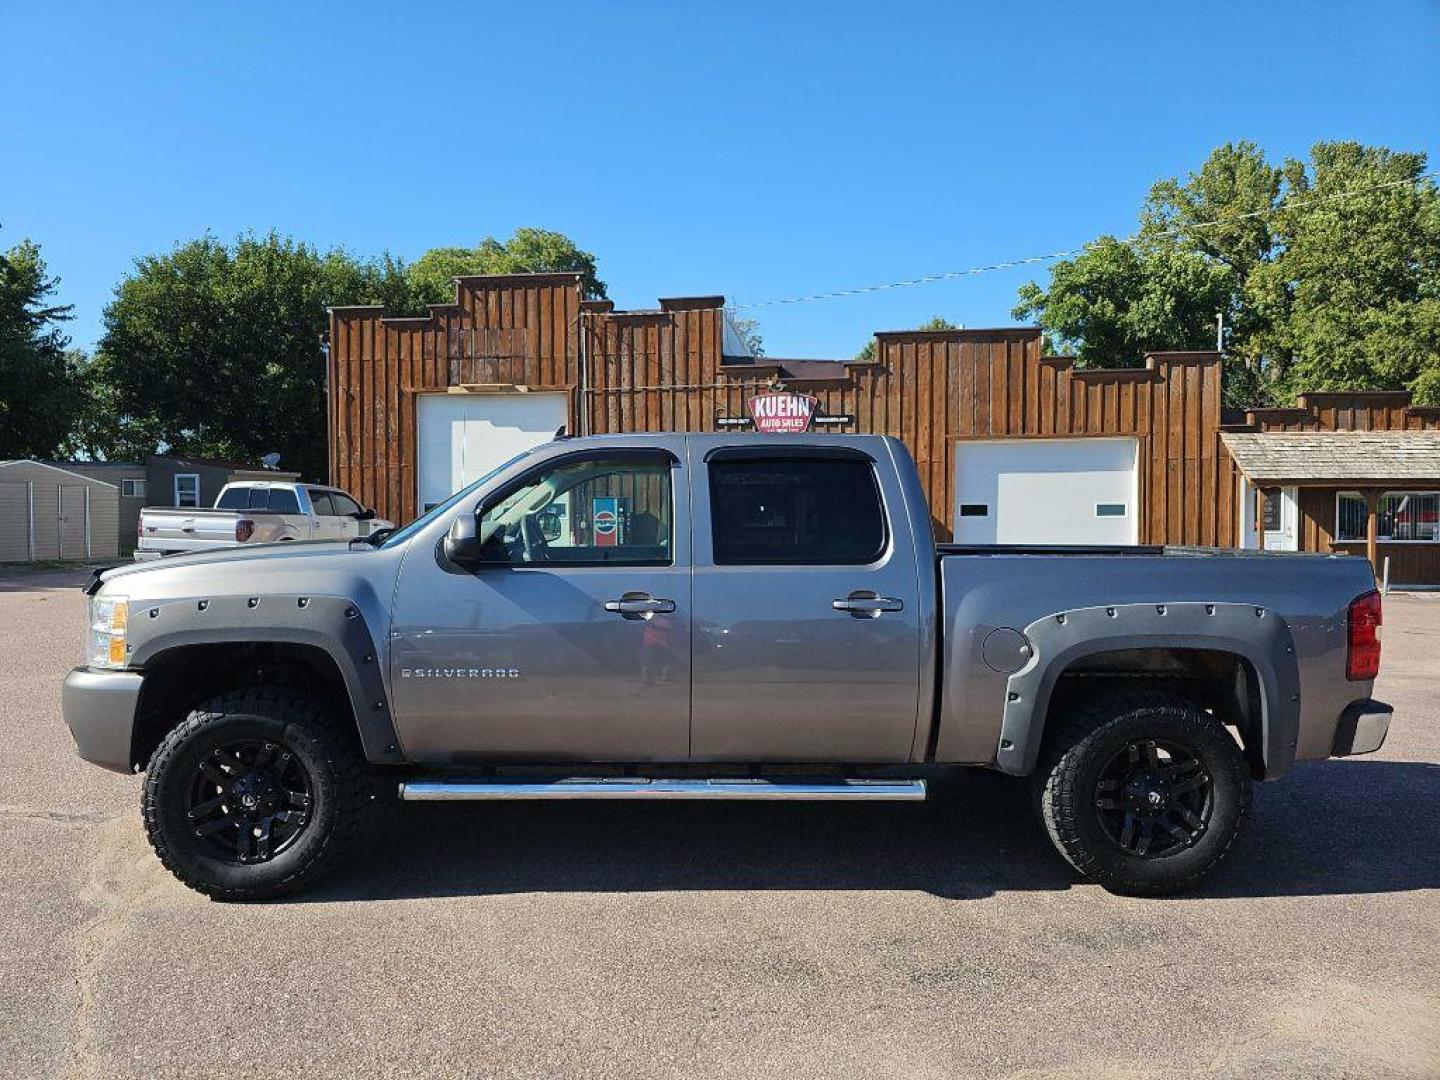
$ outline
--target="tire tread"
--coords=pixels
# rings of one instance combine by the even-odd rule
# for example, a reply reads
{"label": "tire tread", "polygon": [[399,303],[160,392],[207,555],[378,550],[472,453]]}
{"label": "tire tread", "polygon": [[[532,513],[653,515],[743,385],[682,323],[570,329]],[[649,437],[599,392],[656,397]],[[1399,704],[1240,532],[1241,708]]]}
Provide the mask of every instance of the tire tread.
{"label": "tire tread", "polygon": [[[141,797],[142,817],[147,838],[163,865],[186,886],[221,902],[269,899],[308,886],[329,871],[342,858],[359,829],[368,783],[367,766],[353,732],[312,697],[286,686],[265,686],[230,691],[200,705],[162,739],[149,760]],[[240,888],[216,884],[203,878],[169,842],[160,824],[161,777],[185,744],[206,729],[235,714],[276,718],[318,748],[333,768],[335,815],[317,853],[283,878],[252,887]]]}
{"label": "tire tread", "polygon": [[1053,734],[1036,774],[1039,809],[1047,832],[1056,849],[1075,870],[1112,891],[1128,895],[1162,895],[1187,890],[1209,874],[1228,855],[1242,832],[1251,811],[1250,778],[1245,761],[1237,745],[1229,763],[1238,773],[1241,796],[1236,823],[1223,846],[1204,863],[1161,884],[1120,874],[1097,855],[1081,838],[1076,815],[1089,805],[1089,796],[1081,798],[1075,787],[1081,758],[1087,751],[1091,737],[1112,723],[1141,712],[1164,712],[1172,720],[1193,726],[1200,732],[1231,738],[1221,723],[1201,712],[1187,699],[1167,692],[1135,689],[1104,694],[1076,708]]}

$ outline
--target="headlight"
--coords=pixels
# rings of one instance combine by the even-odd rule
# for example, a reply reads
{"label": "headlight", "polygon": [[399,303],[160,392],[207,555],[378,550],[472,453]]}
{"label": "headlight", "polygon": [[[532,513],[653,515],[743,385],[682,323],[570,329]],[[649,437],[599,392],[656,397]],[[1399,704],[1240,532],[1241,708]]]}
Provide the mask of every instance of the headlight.
{"label": "headlight", "polygon": [[122,668],[126,666],[127,646],[128,604],[126,598],[113,595],[97,595],[90,599],[90,625],[88,639],[88,664],[93,667]]}

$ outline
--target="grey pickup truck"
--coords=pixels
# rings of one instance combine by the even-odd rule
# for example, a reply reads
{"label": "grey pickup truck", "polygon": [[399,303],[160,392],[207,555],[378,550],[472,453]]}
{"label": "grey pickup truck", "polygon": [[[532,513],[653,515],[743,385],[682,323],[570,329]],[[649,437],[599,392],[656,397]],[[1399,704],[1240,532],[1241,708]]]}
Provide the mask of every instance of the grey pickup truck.
{"label": "grey pickup truck", "polygon": [[1380,599],[1369,563],[1355,557],[1187,549],[937,546],[915,466],[900,441],[880,436],[660,434],[559,439],[514,458],[404,528],[346,542],[248,547],[98,571],[89,587],[89,656],[63,682],[63,713],[83,758],[118,771],[144,771],[143,824],[160,859],[186,884],[220,900],[264,899],[309,883],[339,858],[380,791],[408,800],[565,799],[920,800],[939,766],[978,766],[1030,779],[1039,815],[1060,854],[1079,872],[1115,891],[1155,895],[1189,888],[1226,856],[1249,814],[1252,781],[1280,778],[1295,762],[1376,751],[1386,737],[1392,709],[1370,698],[1379,663]]}

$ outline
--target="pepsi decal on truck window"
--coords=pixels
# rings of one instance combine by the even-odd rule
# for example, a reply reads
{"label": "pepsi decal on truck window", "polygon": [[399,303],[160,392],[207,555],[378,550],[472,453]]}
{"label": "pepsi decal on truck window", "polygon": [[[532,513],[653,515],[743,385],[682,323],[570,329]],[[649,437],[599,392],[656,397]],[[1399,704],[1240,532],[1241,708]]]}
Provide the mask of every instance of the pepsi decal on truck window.
{"label": "pepsi decal on truck window", "polygon": [[818,400],[813,396],[791,392],[770,392],[755,395],[749,399],[749,411],[757,431],[768,434],[789,433],[802,433],[808,431],[814,418]]}

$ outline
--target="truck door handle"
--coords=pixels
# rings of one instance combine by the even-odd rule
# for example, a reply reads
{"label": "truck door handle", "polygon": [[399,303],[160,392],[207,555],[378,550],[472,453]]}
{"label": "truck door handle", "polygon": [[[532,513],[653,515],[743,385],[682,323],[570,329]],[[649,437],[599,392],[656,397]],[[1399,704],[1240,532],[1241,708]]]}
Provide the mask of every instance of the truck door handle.
{"label": "truck door handle", "polygon": [[604,611],[620,614],[626,617],[636,617],[648,619],[655,614],[664,614],[673,613],[676,609],[675,601],[669,599],[655,598],[642,594],[627,594],[619,599],[604,601]]}
{"label": "truck door handle", "polygon": [[878,618],[881,613],[902,611],[904,607],[903,601],[897,598],[883,597],[867,592],[856,592],[845,598],[837,598],[832,601],[833,610],[846,612],[857,618]]}

